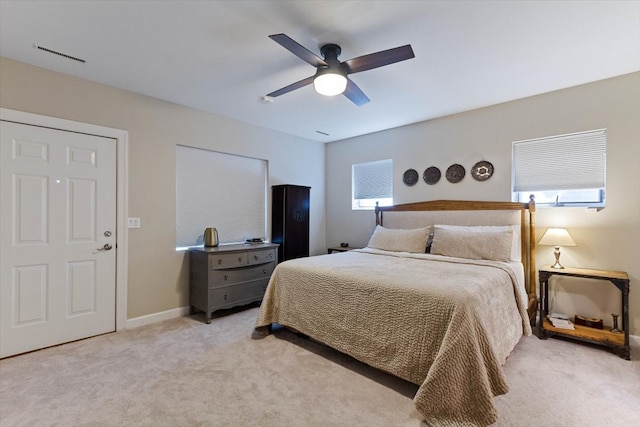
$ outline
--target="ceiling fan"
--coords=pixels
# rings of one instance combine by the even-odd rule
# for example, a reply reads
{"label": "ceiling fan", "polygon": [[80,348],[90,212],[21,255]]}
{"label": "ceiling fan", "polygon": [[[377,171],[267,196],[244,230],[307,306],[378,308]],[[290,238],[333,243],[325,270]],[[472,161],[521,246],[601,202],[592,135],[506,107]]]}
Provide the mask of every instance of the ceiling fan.
{"label": "ceiling fan", "polygon": [[320,50],[324,60],[283,33],[268,36],[298,57],[318,69],[314,75],[270,93],[265,96],[270,97],[276,97],[313,83],[317,92],[324,95],[331,96],[343,94],[359,107],[371,101],[358,86],[350,79],[348,75],[384,66],[416,57],[410,45],[406,45],[354,58],[341,62],[337,59],[341,52],[340,46],[333,44],[324,44]]}

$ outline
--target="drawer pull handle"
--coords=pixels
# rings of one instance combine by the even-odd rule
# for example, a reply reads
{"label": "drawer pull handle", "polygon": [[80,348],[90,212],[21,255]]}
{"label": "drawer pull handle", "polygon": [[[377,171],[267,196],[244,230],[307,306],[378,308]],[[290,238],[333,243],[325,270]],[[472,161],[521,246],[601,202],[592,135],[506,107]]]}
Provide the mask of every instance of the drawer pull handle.
{"label": "drawer pull handle", "polygon": [[229,280],[228,279],[228,275],[225,275],[224,278],[225,281]]}
{"label": "drawer pull handle", "polygon": [[218,263],[219,265],[222,264],[222,259],[218,259]]}
{"label": "drawer pull handle", "polygon": [[269,256],[271,258],[273,258],[273,253],[270,253]]}
{"label": "drawer pull handle", "polygon": [[224,299],[226,302],[227,298],[227,294],[224,295]]}
{"label": "drawer pull handle", "polygon": [[255,260],[258,260],[260,258],[256,255],[254,255]]}
{"label": "drawer pull handle", "polygon": [[239,257],[238,260],[239,263],[242,262],[242,257]]}
{"label": "drawer pull handle", "polygon": [[266,269],[263,269],[263,274],[267,274],[267,273]]}

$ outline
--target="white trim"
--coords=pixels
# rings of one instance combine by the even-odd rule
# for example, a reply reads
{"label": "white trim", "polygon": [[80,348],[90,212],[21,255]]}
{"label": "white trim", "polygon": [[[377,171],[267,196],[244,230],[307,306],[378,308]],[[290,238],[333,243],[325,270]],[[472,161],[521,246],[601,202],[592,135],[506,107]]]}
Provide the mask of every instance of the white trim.
{"label": "white trim", "polygon": [[116,139],[117,159],[116,157],[117,178],[116,211],[117,215],[116,252],[116,306],[115,329],[120,330],[124,328],[127,320],[128,258],[128,230],[127,226],[128,208],[128,131],[84,123],[8,109],[0,108],[0,119],[8,121],[57,129],[105,137]]}
{"label": "white trim", "polygon": [[142,316],[127,320],[126,325],[126,329],[131,329],[163,321],[181,317],[189,315],[189,306],[179,307],[181,308],[172,309],[161,312],[155,313],[148,315]]}

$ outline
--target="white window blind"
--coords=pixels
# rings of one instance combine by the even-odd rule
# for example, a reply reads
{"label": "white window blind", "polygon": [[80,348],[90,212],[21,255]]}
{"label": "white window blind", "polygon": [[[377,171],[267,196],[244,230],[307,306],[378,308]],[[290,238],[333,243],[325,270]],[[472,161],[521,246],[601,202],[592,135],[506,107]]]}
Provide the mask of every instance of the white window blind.
{"label": "white window blind", "polygon": [[203,232],[208,226],[217,228],[220,243],[242,242],[246,238],[266,238],[266,213],[268,161],[178,145],[176,151],[176,247],[200,245],[203,241]]}
{"label": "white window blind", "polygon": [[606,129],[521,141],[513,142],[513,192],[534,192],[563,190],[604,189],[606,173]]}
{"label": "white window blind", "polygon": [[392,170],[392,160],[384,160],[358,164],[353,165],[353,191],[355,199],[374,199],[391,198],[393,193]]}

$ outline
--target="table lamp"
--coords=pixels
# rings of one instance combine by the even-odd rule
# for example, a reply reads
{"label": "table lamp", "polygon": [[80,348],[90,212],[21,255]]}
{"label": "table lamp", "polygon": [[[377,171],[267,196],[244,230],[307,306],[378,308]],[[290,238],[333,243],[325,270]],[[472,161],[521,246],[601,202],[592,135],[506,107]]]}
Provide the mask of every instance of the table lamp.
{"label": "table lamp", "polygon": [[555,254],[555,264],[552,265],[551,268],[561,269],[565,268],[559,263],[560,253],[560,246],[576,246],[574,241],[568,232],[565,228],[549,228],[545,233],[541,239],[538,244],[541,245],[555,246],[554,256]]}

